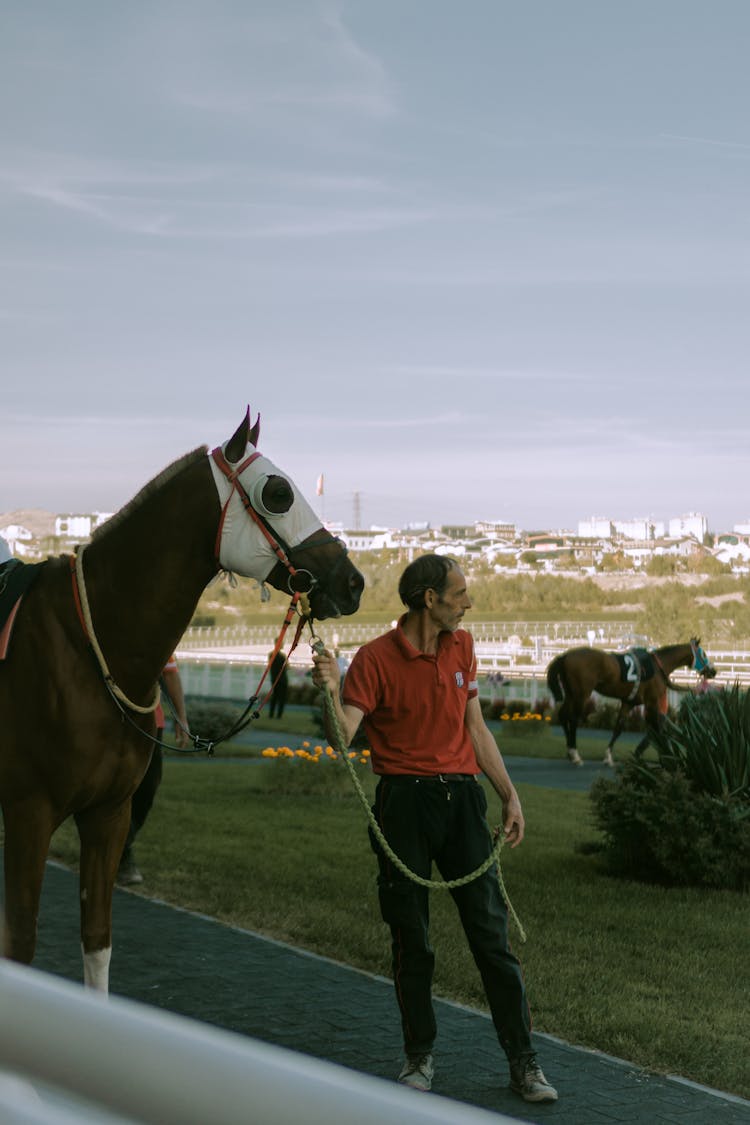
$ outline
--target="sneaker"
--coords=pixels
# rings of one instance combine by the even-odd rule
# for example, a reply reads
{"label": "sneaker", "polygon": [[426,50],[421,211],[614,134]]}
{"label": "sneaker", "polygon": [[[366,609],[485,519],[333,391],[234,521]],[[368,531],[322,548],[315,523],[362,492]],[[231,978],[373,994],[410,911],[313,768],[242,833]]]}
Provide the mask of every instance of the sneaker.
{"label": "sneaker", "polygon": [[139,884],[143,882],[143,877],[131,855],[126,854],[121,860],[116,877],[116,881],[119,886],[127,886]]}
{"label": "sneaker", "polygon": [[510,1062],[511,1090],[519,1095],[528,1102],[539,1102],[556,1101],[558,1097],[557,1091],[548,1082],[534,1055]]}
{"label": "sneaker", "polygon": [[407,1055],[406,1059],[397,1079],[399,1083],[421,1091],[430,1091],[434,1072],[433,1056],[429,1053],[420,1055]]}

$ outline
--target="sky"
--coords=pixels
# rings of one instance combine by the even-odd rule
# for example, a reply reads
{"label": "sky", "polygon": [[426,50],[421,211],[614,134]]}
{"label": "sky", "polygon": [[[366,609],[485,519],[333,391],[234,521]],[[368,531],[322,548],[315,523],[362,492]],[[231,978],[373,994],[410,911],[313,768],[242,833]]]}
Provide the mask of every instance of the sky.
{"label": "sky", "polygon": [[262,416],[260,449],[295,480],[325,519],[363,527],[506,520],[522,528],[571,528],[594,515],[622,519],[704,513],[715,532],[749,519],[750,193],[750,5],[740,0],[337,0],[65,0],[5,0],[0,10],[0,512],[34,507],[56,512],[115,511],[172,460],[197,446],[224,442],[249,407]]}

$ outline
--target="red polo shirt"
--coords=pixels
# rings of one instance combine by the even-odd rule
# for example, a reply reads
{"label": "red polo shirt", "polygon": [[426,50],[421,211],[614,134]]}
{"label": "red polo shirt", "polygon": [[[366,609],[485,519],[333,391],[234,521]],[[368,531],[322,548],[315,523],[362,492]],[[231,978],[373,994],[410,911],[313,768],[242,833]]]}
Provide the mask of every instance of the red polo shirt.
{"label": "red polo shirt", "polygon": [[480,773],[465,720],[467,702],[478,695],[473,639],[464,629],[439,634],[437,655],[425,654],[413,647],[403,633],[403,616],[396,628],[360,647],[347,671],[343,687],[343,702],[364,712],[364,728],[370,742],[373,771],[378,774]]}

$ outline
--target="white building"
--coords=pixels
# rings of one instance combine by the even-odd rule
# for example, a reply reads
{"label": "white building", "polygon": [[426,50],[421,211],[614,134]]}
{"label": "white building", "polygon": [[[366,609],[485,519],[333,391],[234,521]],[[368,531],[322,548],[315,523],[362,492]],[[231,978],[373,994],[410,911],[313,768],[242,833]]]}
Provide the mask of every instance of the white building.
{"label": "white building", "polygon": [[673,539],[680,539],[688,537],[692,537],[702,544],[708,531],[708,525],[706,517],[702,514],[690,512],[686,515],[670,518],[668,536]]}
{"label": "white building", "polygon": [[582,538],[605,539],[611,539],[613,535],[613,524],[611,520],[603,517],[592,516],[589,520],[578,521],[578,536]]}
{"label": "white building", "polygon": [[33,536],[30,530],[20,525],[14,524],[0,528],[0,533],[5,541],[12,555],[22,558],[33,553]]}
{"label": "white building", "polygon": [[383,549],[394,549],[399,545],[394,540],[394,534],[391,530],[377,529],[348,531],[347,529],[341,536],[342,540],[350,551],[375,551]]}
{"label": "white building", "polygon": [[750,545],[742,541],[731,543],[725,541],[720,543],[718,547],[713,551],[714,556],[722,563],[727,563],[734,566],[743,565],[747,565],[750,560]]}
{"label": "white building", "polygon": [[110,517],[112,513],[104,513],[96,512],[88,514],[63,514],[56,516],[54,534],[59,537],[64,537],[68,539],[83,541],[88,540],[96,529]]}
{"label": "white building", "polygon": [[664,536],[664,523],[655,521],[648,517],[636,518],[626,521],[615,520],[613,524],[615,532],[624,539],[643,541],[653,540]]}
{"label": "white building", "polygon": [[515,524],[505,520],[484,520],[475,522],[475,530],[478,535],[487,536],[492,539],[502,539],[508,541],[512,541],[516,539],[517,535],[517,529]]}

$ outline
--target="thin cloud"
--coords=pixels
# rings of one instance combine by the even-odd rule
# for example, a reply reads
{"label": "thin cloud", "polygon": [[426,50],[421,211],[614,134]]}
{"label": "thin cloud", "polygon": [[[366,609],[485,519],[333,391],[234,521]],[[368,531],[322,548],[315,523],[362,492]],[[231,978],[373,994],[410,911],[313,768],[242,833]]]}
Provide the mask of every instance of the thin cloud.
{"label": "thin cloud", "polygon": [[279,10],[252,16],[232,32],[235,42],[223,44],[221,30],[214,22],[206,32],[217,40],[215,57],[235,58],[237,38],[246,48],[243,68],[223,66],[218,72],[207,63],[203,45],[193,39],[183,44],[183,57],[189,59],[195,53],[195,65],[185,69],[172,86],[172,100],[186,107],[225,116],[240,116],[269,125],[268,114],[277,109],[283,114],[290,108],[298,113],[297,124],[301,130],[311,117],[331,116],[331,123],[345,116],[380,122],[396,114],[393,86],[381,61],[358,42],[336,7],[327,6],[321,10],[309,8],[300,13]]}
{"label": "thin cloud", "polygon": [[750,151],[750,143],[737,141],[729,141],[721,139],[671,133],[662,133],[659,135],[666,139],[673,140],[689,144],[722,148],[733,150],[737,150]]}
{"label": "thin cloud", "polygon": [[494,380],[518,383],[528,380],[578,382],[588,383],[598,381],[601,377],[592,373],[572,373],[568,371],[515,368],[482,368],[460,365],[426,365],[397,365],[383,369],[383,374],[401,377],[433,379],[437,378]]}

